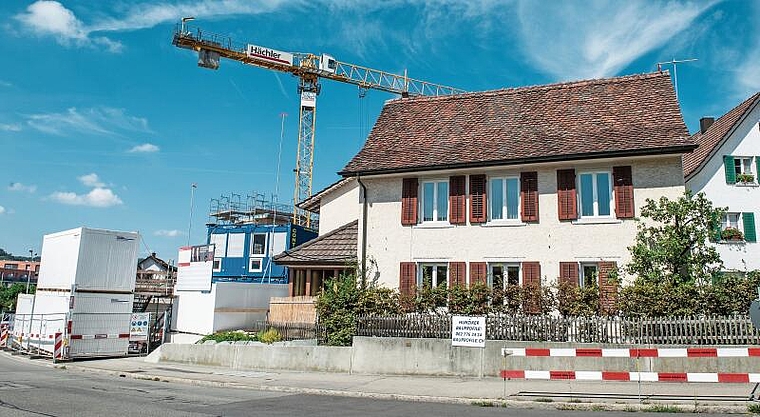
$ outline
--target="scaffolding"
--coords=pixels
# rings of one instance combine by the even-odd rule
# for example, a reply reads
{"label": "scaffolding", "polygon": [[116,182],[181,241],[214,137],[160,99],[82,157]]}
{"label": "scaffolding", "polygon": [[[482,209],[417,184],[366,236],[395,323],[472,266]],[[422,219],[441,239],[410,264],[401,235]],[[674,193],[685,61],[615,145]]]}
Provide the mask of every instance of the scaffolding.
{"label": "scaffolding", "polygon": [[210,199],[207,226],[224,225],[287,225],[293,220],[292,205],[277,202],[272,194],[268,199],[266,194],[255,192],[248,192],[244,199],[243,194],[231,193]]}

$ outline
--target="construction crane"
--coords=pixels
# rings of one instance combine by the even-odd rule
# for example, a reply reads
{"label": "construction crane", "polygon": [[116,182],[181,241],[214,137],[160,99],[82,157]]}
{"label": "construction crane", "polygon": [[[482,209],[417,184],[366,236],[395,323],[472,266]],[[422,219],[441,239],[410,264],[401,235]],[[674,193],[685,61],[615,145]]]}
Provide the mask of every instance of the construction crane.
{"label": "construction crane", "polygon": [[399,75],[339,61],[327,54],[285,52],[258,45],[236,43],[229,37],[203,31],[199,28],[190,29],[185,23],[195,18],[185,17],[176,27],[173,38],[173,45],[198,52],[198,66],[215,70],[219,68],[220,58],[230,59],[252,66],[288,73],[299,78],[298,90],[300,102],[297,158],[295,172],[295,185],[293,203],[293,222],[311,228],[311,216],[295,205],[311,196],[315,137],[316,107],[316,98],[321,93],[320,77],[341,82],[357,85],[362,93],[370,89],[379,90],[402,95],[402,97],[425,95],[431,96],[461,94],[464,90],[409,78],[406,73]]}

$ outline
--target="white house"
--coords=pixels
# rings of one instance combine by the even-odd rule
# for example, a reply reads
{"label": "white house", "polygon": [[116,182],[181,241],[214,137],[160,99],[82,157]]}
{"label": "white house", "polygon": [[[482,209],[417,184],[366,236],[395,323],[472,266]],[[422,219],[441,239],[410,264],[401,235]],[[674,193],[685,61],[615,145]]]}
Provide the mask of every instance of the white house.
{"label": "white house", "polygon": [[[423,283],[435,286],[482,282],[492,286],[529,283],[544,285],[559,279],[582,285],[593,280],[605,289],[610,269],[628,262],[636,231],[635,217],[647,198],[677,198],[685,191],[681,155],[696,148],[687,131],[667,72],[438,97],[399,98],[386,103],[363,148],[339,174],[355,179],[360,191],[361,210],[349,209],[358,216],[358,261],[372,264],[379,282],[408,294]],[[330,200],[337,201],[341,192],[356,192],[350,187],[338,187]]]}
{"label": "white house", "polygon": [[693,153],[684,155],[683,163],[686,187],[695,193],[704,192],[716,207],[728,207],[728,212],[722,219],[720,236],[716,233],[717,248],[723,261],[725,270],[744,271],[760,269],[760,246],[757,242],[756,219],[760,210],[760,184],[757,179],[760,172],[760,93],[757,93],[718,119],[704,118],[700,120],[700,131],[691,137],[699,146]]}

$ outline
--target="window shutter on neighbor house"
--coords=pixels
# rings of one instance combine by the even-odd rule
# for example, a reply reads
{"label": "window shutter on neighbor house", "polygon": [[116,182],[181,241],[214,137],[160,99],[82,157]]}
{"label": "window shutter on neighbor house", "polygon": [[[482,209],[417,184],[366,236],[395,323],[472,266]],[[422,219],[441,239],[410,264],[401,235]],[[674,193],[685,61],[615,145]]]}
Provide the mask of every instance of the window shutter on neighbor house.
{"label": "window shutter on neighbor house", "polygon": [[617,218],[634,218],[634,189],[632,181],[632,173],[631,166],[618,166],[613,168],[614,192],[616,214]]}
{"label": "window shutter on neighbor house", "polygon": [[414,295],[416,286],[416,264],[413,262],[400,262],[400,274],[399,291],[401,295]]}
{"label": "window shutter on neighbor house", "polygon": [[453,288],[455,286],[466,287],[466,262],[449,262],[449,288]]}
{"label": "window shutter on neighbor house", "polygon": [[466,186],[466,176],[452,176],[449,180],[449,199],[450,215],[449,220],[451,224],[466,224],[466,194],[465,190]]}
{"label": "window shutter on neighbor house", "polygon": [[744,233],[744,237],[745,241],[750,242],[757,242],[754,214],[753,212],[743,212],[742,215]]}
{"label": "window shutter on neighbor house", "polygon": [[404,178],[402,186],[402,206],[401,221],[402,225],[413,225],[417,223],[418,213],[417,215],[418,201],[418,178]]}
{"label": "window shutter on neighbor house", "polygon": [[736,184],[736,176],[735,165],[733,156],[729,155],[723,155],[725,172],[726,184]]}
{"label": "window shutter on neighbor house", "polygon": [[520,188],[522,207],[521,220],[524,222],[537,222],[539,219],[539,208],[537,180],[537,172],[523,172],[520,176]]}
{"label": "window shutter on neighbor house", "polygon": [[541,281],[540,262],[522,262],[521,266],[522,272],[522,285],[538,292],[537,293],[533,293],[524,298],[523,303],[523,311],[530,314],[535,314],[540,312],[541,288]]}
{"label": "window shutter on neighbor house", "polygon": [[487,183],[485,175],[470,175],[470,223],[483,223],[487,221]]}
{"label": "window shutter on neighbor house", "polygon": [[557,170],[557,191],[559,220],[573,220],[577,219],[577,204],[576,197],[575,174],[574,169]]}
{"label": "window shutter on neighbor house", "polygon": [[470,262],[470,287],[476,283],[487,284],[487,263],[483,262]]}
{"label": "window shutter on neighbor house", "polygon": [[575,262],[559,262],[560,268],[560,283],[566,282],[573,285],[577,286],[579,283],[579,275],[578,264]]}
{"label": "window shutter on neighbor house", "polygon": [[617,299],[617,287],[616,283],[611,281],[610,273],[616,269],[616,262],[599,262],[597,265],[598,269],[599,287],[599,299],[601,312],[609,314],[614,312]]}

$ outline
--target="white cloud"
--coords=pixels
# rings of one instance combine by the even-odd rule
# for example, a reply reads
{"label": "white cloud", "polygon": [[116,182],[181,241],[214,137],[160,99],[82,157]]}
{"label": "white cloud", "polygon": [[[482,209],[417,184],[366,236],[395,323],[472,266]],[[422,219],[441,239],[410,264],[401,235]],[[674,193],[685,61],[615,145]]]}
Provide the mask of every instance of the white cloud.
{"label": "white cloud", "polygon": [[101,47],[111,52],[120,52],[123,44],[104,37],[90,36],[90,30],[72,12],[57,1],[39,0],[28,6],[25,12],[14,16],[26,29],[39,36],[49,36],[55,39],[59,43],[65,46],[72,46]]}
{"label": "white cloud", "polygon": [[13,182],[9,184],[8,189],[10,191],[27,192],[32,193],[36,192],[38,186],[34,185],[26,185],[19,182]]}
{"label": "white cloud", "polygon": [[156,145],[148,143],[144,143],[146,144],[137,145],[130,149],[128,152],[133,153],[150,153],[157,152],[161,149]]}
{"label": "white cloud", "polygon": [[42,132],[65,136],[72,133],[101,134],[117,134],[121,131],[152,133],[146,118],[128,115],[124,109],[105,107],[95,107],[82,110],[72,107],[63,112],[56,112],[36,114],[26,116],[28,125],[33,128]]}
{"label": "white cloud", "polygon": [[2,80],[0,80],[0,87],[12,87],[13,85],[12,83]]}
{"label": "white cloud", "polygon": [[14,123],[16,124],[0,124],[0,131],[3,131],[18,132],[22,130],[22,126],[20,124]]}
{"label": "white cloud", "polygon": [[50,199],[63,204],[72,205],[78,205],[102,208],[110,207],[123,204],[122,200],[110,189],[98,187],[93,189],[88,194],[77,194],[73,192],[56,192],[50,195]]}
{"label": "white cloud", "polygon": [[173,230],[166,230],[162,229],[154,232],[155,237],[156,236],[167,237],[176,237],[184,235],[184,233],[180,231],[175,229]]}
{"label": "white cloud", "polygon": [[78,180],[84,185],[88,187],[99,188],[105,187],[105,184],[100,180],[99,176],[95,173],[91,173],[78,177]]}
{"label": "white cloud", "polygon": [[563,79],[595,78],[614,75],[638,58],[664,44],[687,29],[698,16],[711,7],[715,3],[651,2],[643,0],[624,2],[608,2],[600,0],[586,3],[581,7],[577,2],[539,2],[526,0],[519,2],[516,12],[519,20],[519,37],[524,52],[536,67],[547,73]]}
{"label": "white cloud", "polygon": [[5,207],[4,206],[0,206],[0,215],[2,215],[6,213],[7,211]]}

